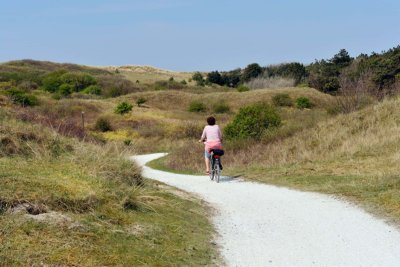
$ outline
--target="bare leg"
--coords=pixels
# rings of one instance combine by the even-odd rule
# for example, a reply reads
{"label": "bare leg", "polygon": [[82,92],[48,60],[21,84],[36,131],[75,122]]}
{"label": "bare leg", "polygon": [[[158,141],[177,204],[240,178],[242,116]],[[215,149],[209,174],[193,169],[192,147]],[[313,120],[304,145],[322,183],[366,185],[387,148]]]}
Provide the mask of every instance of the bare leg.
{"label": "bare leg", "polygon": [[210,170],[210,163],[208,158],[205,158],[206,171],[209,172]]}

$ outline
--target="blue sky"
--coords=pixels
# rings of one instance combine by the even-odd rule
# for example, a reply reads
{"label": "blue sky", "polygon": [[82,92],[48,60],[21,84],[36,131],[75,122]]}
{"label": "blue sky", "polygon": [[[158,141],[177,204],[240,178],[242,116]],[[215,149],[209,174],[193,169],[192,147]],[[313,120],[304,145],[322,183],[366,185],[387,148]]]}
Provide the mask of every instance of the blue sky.
{"label": "blue sky", "polygon": [[307,64],[317,59],[330,58],[342,48],[347,49],[352,56],[362,53],[380,52],[400,44],[400,1],[396,0],[352,0],[338,0],[334,1],[322,0],[285,0],[275,1],[248,0],[244,1],[226,0],[108,0],[0,0],[0,62],[25,58],[92,65],[123,65],[127,64],[150,65],[168,69],[184,71],[201,70],[205,71],[234,69],[255,62],[264,65],[295,61]]}

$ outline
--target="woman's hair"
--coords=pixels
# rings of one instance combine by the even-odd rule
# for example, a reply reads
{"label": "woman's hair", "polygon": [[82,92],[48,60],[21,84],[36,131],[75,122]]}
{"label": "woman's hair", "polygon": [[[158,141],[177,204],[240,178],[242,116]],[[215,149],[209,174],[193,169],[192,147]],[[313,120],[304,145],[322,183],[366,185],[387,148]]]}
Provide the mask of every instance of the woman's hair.
{"label": "woman's hair", "polygon": [[210,126],[215,125],[216,120],[215,119],[213,116],[211,116],[207,118],[207,121],[208,125],[212,125]]}

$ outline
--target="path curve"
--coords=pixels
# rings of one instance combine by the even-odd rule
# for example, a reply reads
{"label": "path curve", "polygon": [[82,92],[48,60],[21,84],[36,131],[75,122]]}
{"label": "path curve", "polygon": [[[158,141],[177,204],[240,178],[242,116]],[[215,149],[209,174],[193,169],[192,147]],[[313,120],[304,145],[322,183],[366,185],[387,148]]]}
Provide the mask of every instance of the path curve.
{"label": "path curve", "polygon": [[194,193],[215,207],[217,212],[212,220],[219,235],[217,242],[228,266],[381,266],[400,266],[400,231],[393,227],[352,205],[322,194],[296,191],[258,183],[224,179],[218,184],[209,180],[207,176],[181,175],[155,170],[144,165],[148,162],[166,155],[159,153],[131,157],[142,167],[144,177],[154,179],[188,192]]}

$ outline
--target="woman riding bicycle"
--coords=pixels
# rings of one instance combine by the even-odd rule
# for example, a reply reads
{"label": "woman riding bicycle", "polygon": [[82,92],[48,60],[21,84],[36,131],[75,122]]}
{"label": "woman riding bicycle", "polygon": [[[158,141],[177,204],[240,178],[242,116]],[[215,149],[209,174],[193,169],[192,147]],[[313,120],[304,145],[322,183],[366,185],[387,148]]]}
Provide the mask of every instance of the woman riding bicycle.
{"label": "woman riding bicycle", "polygon": [[215,124],[216,122],[215,118],[211,116],[207,118],[207,122],[208,124],[204,129],[201,138],[198,142],[204,142],[205,146],[205,154],[204,152],[205,157],[206,173],[209,174],[210,172],[210,159],[211,155],[210,153],[212,149],[222,149],[222,136],[221,131],[218,125]]}

